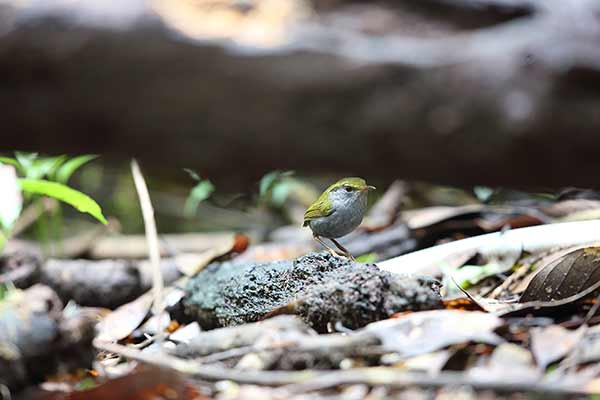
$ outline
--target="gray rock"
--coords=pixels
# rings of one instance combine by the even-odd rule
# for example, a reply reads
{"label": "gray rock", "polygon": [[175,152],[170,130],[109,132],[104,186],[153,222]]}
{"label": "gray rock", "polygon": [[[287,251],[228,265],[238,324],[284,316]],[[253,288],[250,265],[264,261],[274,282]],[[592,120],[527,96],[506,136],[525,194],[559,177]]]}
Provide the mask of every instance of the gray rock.
{"label": "gray rock", "polygon": [[184,310],[187,315],[198,321],[202,328],[209,329],[261,320],[267,315],[292,312],[297,314],[317,331],[322,332],[326,331],[328,323],[339,323],[348,328],[355,329],[374,321],[386,318],[397,312],[412,310],[422,310],[439,308],[441,299],[437,289],[437,282],[425,278],[397,275],[382,271],[374,264],[364,264],[334,257],[326,253],[312,253],[296,260],[244,265],[233,263],[212,264],[190,281],[187,287],[187,294],[183,301]]}

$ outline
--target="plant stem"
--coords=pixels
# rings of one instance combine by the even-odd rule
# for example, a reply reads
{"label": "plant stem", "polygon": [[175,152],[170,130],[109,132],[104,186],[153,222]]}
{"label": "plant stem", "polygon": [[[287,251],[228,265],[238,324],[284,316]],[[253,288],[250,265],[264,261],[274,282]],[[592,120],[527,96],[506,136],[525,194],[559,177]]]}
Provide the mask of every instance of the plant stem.
{"label": "plant stem", "polygon": [[153,276],[153,285],[154,299],[153,310],[155,314],[159,316],[159,321],[158,325],[161,326],[160,320],[164,310],[164,303],[162,298],[162,294],[164,285],[160,265],[160,250],[156,225],[153,208],[146,183],[140,170],[138,163],[132,159],[131,167],[133,178],[140,202],[145,228],[149,251],[149,258],[152,266]]}
{"label": "plant stem", "polygon": [[0,229],[0,254],[1,254],[4,248],[8,235],[8,234],[3,231],[4,230]]}

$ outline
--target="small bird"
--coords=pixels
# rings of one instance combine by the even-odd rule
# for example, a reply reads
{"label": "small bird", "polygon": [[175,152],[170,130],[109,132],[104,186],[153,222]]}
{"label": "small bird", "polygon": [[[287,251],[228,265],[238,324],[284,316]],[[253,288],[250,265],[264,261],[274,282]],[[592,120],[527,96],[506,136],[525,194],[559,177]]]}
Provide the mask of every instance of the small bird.
{"label": "small bird", "polygon": [[[313,233],[313,237],[329,251],[334,256],[342,255],[354,260],[352,254],[334,239],[347,235],[360,225],[367,209],[368,191],[375,190],[374,186],[367,185],[365,179],[354,177],[348,177],[340,180],[327,188],[321,195],[305,212],[303,226],[309,226]],[[343,254],[341,254],[326,244],[321,237],[330,239]]]}

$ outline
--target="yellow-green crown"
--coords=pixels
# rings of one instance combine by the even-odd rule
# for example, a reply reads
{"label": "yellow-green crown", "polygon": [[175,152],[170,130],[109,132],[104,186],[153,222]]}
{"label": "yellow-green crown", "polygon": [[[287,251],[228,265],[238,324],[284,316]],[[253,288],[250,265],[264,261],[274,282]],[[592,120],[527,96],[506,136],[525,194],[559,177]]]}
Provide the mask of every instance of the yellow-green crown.
{"label": "yellow-green crown", "polygon": [[366,187],[366,182],[364,179],[357,177],[347,177],[341,179],[329,187],[327,190],[328,191],[331,189],[341,186],[349,186],[358,189],[362,189]]}

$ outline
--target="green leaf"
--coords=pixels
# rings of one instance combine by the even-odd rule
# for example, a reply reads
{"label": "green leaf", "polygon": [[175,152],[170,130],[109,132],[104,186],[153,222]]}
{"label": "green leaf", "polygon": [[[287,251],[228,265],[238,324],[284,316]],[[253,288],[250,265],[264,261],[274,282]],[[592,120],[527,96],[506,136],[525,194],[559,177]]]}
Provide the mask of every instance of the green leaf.
{"label": "green leaf", "polygon": [[271,200],[274,205],[280,207],[284,204],[287,198],[292,191],[294,185],[293,182],[287,181],[276,183],[273,187],[271,191]]}
{"label": "green leaf", "polygon": [[7,297],[9,290],[8,286],[5,284],[0,284],[0,302],[4,300]]}
{"label": "green leaf", "polygon": [[21,167],[23,174],[28,177],[34,161],[38,157],[38,153],[33,153],[19,152],[15,152],[15,157]]}
{"label": "green leaf", "polygon": [[0,163],[0,188],[2,188],[2,194],[0,197],[0,227],[6,231],[10,231],[10,230],[22,211],[22,196],[14,166],[4,165]]}
{"label": "green leaf", "polygon": [[72,206],[80,211],[91,215],[104,224],[107,224],[106,218],[102,215],[101,207],[90,197],[85,194],[60,183],[45,180],[29,179],[20,179],[19,184],[24,192],[43,195],[55,198]]}
{"label": "green leaf", "polygon": [[293,175],[295,171],[282,171],[276,170],[266,174],[261,178],[259,186],[259,195],[264,198],[273,187],[282,179]]}
{"label": "green leaf", "polygon": [[367,253],[360,256],[356,258],[357,263],[358,262],[365,263],[374,263],[378,261],[379,257],[378,257],[377,253],[371,252],[372,253]]}
{"label": "green leaf", "polygon": [[452,275],[455,280],[463,289],[467,289],[476,284],[489,277],[509,271],[515,264],[516,260],[510,260],[507,262],[492,261],[484,265],[465,265],[453,272]]}
{"label": "green leaf", "polygon": [[16,159],[8,157],[0,157],[0,163],[2,163],[14,166],[19,172],[24,174],[23,168],[22,167]]}
{"label": "green leaf", "polygon": [[484,203],[488,202],[493,195],[494,193],[494,189],[486,186],[474,186],[473,191],[476,196],[480,202]]}
{"label": "green leaf", "polygon": [[99,156],[95,155],[82,155],[73,158],[65,162],[56,172],[54,179],[55,180],[60,183],[66,184],[73,173],[77,170],[83,165],[93,160]]}
{"label": "green leaf", "polygon": [[62,163],[66,160],[66,156],[62,155],[62,156],[51,157],[47,157],[39,158],[35,159],[29,168],[26,173],[26,177],[32,179],[42,179],[46,177],[50,176],[55,173]]}
{"label": "green leaf", "polygon": [[184,214],[188,217],[192,217],[195,213],[200,203],[205,200],[208,199],[215,190],[215,186],[208,180],[202,180],[192,189],[188,197],[184,206]]}

